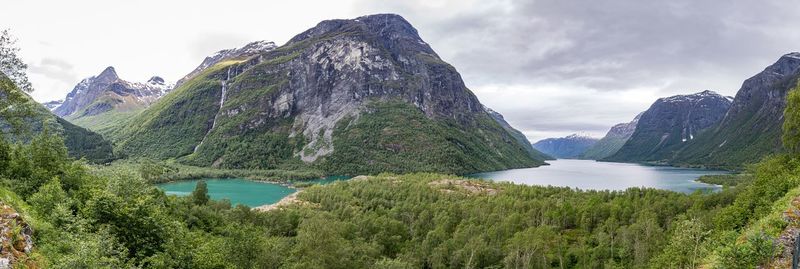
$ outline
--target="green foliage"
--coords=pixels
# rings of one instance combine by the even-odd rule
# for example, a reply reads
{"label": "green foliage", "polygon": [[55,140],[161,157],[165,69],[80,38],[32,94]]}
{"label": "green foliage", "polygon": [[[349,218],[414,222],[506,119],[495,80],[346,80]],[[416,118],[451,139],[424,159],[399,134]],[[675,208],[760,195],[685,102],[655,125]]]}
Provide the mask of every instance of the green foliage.
{"label": "green foliage", "polygon": [[32,86],[27,77],[26,72],[27,66],[22,59],[18,57],[19,48],[16,47],[16,40],[10,33],[9,29],[0,30],[0,73],[4,76],[8,76],[14,84],[19,86],[22,91],[27,92],[32,92],[33,90]]}
{"label": "green foliage", "polygon": [[191,195],[193,203],[197,205],[203,205],[207,204],[210,199],[210,197],[208,193],[207,183],[203,180],[197,182],[196,186]]}
{"label": "green foliage", "polygon": [[782,141],[785,148],[795,155],[800,154],[800,83],[798,86],[787,95],[787,104],[784,115],[783,130]]}
{"label": "green foliage", "polygon": [[697,179],[696,181],[709,184],[719,185],[725,187],[734,187],[740,184],[745,184],[750,183],[753,179],[753,175],[746,173],[738,173],[736,174],[710,175],[704,175]]}
{"label": "green foliage", "polygon": [[333,154],[322,159],[319,166],[328,173],[340,175],[374,174],[385,172],[437,172],[458,174],[514,168],[529,167],[543,164],[542,160],[537,160],[531,157],[526,149],[521,145],[495,121],[485,114],[476,115],[476,120],[466,127],[444,119],[435,121],[428,118],[417,108],[407,103],[396,101],[376,101],[368,104],[366,112],[357,119],[344,119],[338,123],[333,134]]}
{"label": "green foliage", "polygon": [[252,180],[279,182],[285,182],[299,180],[322,178],[326,175],[318,170],[308,168],[304,166],[285,166],[278,169],[267,170],[251,169],[226,169],[185,165],[171,161],[155,161],[151,159],[141,158],[116,161],[108,165],[94,166],[95,170],[102,171],[136,170],[140,176],[149,182],[154,183],[161,183],[181,180],[185,180],[209,178],[244,178]]}
{"label": "green foliage", "polygon": [[76,158],[84,158],[88,161],[98,163],[104,163],[115,159],[111,144],[100,135],[74,125],[52,114],[40,104],[34,102],[31,98],[21,91],[6,77],[0,74],[0,131],[7,134],[6,138],[12,141],[29,142],[37,135],[45,131],[50,135],[60,137],[64,140],[70,156]]}
{"label": "green foliage", "polygon": [[722,246],[719,251],[719,264],[716,265],[716,268],[725,268],[740,269],[753,268],[757,267],[770,258],[777,252],[778,248],[775,244],[774,238],[762,233],[755,236],[747,237],[745,242],[740,244],[734,241],[735,234],[727,234],[729,237],[727,242],[734,242]]}

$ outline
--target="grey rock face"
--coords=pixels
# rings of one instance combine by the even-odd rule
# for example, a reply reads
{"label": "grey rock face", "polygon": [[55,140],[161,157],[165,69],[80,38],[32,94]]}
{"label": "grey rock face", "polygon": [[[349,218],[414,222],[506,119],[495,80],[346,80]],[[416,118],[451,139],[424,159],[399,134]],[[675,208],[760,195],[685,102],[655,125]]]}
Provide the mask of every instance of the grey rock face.
{"label": "grey rock face", "polygon": [[[148,106],[170,91],[173,86],[166,84],[163,78],[156,76],[144,83],[124,81],[120,78],[113,67],[108,67],[98,75],[84,79],[78,84],[74,88],[66,97],[62,104],[55,108],[52,112],[61,117],[66,117],[71,116],[76,117],[96,115],[113,109],[117,107],[136,108],[143,108]],[[81,115],[73,115],[79,113]]]}
{"label": "grey rock face", "polygon": [[[283,86],[256,100],[249,100],[243,105],[235,107],[225,106],[220,113],[225,116],[238,114],[250,109],[257,109],[262,118],[274,120],[254,120],[241,127],[252,130],[277,119],[294,116],[293,134],[302,133],[310,141],[300,153],[302,159],[308,163],[333,151],[331,140],[333,129],[337,122],[346,117],[357,117],[365,102],[372,100],[403,100],[416,106],[430,118],[454,120],[460,122],[472,121],[476,113],[485,113],[477,98],[468,90],[454,68],[440,59],[407,21],[398,15],[382,14],[361,17],[351,20],[333,20],[325,21],[291,39],[286,45],[231,68],[231,77],[236,77],[229,85],[225,99],[233,100],[245,95],[248,91],[284,81]],[[281,63],[274,62],[290,57],[291,59]]]}
{"label": "grey rock face", "polygon": [[608,159],[622,161],[663,161],[668,160],[689,141],[693,140],[703,131],[721,121],[732,104],[730,98],[718,94],[711,91],[704,91],[699,93],[688,95],[680,95],[658,99],[649,109],[644,112],[638,122],[633,134],[620,150]]}
{"label": "grey rock face", "polygon": [[51,101],[43,103],[42,103],[48,110],[52,111],[54,110],[63,104],[64,100],[53,100],[55,101]]}
{"label": "grey rock face", "polygon": [[625,123],[621,123],[613,126],[606,135],[605,137],[614,138],[619,138],[628,139],[633,134],[636,129],[636,125],[637,125],[643,113],[639,113],[631,122]]}

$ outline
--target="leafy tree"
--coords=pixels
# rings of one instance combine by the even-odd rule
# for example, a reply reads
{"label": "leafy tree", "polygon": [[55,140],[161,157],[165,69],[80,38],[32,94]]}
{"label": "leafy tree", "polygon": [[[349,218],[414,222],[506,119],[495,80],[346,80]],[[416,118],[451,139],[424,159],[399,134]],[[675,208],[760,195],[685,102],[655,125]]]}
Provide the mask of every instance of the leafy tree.
{"label": "leafy tree", "polygon": [[194,204],[199,205],[203,205],[207,204],[210,198],[208,194],[208,190],[206,181],[202,180],[197,182],[196,186],[191,195]]}
{"label": "leafy tree", "polygon": [[800,89],[800,85],[794,90],[790,91],[787,97],[786,106],[784,114],[783,133],[782,138],[784,147],[794,154],[800,154]]}
{"label": "leafy tree", "polygon": [[4,74],[10,78],[20,89],[26,92],[30,92],[33,91],[32,85],[29,81],[25,72],[28,66],[18,57],[19,48],[16,47],[16,39],[11,35],[10,30],[6,29],[1,31],[0,32],[0,73]]}

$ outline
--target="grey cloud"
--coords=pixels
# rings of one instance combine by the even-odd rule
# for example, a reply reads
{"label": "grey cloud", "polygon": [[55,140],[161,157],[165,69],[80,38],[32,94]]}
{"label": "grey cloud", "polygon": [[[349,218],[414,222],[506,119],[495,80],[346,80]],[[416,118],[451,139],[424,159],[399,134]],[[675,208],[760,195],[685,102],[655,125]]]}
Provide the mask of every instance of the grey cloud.
{"label": "grey cloud", "polygon": [[44,76],[54,80],[69,84],[70,83],[75,83],[79,79],[74,70],[73,69],[73,65],[63,60],[56,58],[43,58],[40,62],[29,64],[28,70],[33,74],[36,74]]}
{"label": "grey cloud", "polygon": [[239,47],[256,40],[249,40],[246,36],[230,33],[208,33],[197,37],[191,44],[192,45],[188,48],[192,57],[198,59],[198,64],[207,56],[209,56],[216,52],[221,50]]}
{"label": "grey cloud", "polygon": [[[783,54],[800,49],[800,32],[795,29],[800,23],[800,6],[790,1],[769,0],[765,1],[636,1],[620,0],[598,1],[526,0],[492,1],[446,0],[439,1],[411,0],[397,3],[361,1],[354,9],[363,13],[396,12],[406,17],[441,56],[459,70],[467,83],[485,103],[504,114],[510,123],[528,134],[552,132],[605,131],[613,124],[628,121],[658,97],[708,90],[714,90],[732,96],[745,79],[761,70]],[[499,84],[529,87],[529,93],[502,100],[490,94],[481,94],[479,88]],[[521,106],[522,98],[540,99],[552,97],[539,95],[539,84],[548,84],[575,93],[568,100],[563,98],[550,100],[553,106],[542,100],[528,100],[538,106]],[[647,91],[653,99],[615,102],[613,94],[632,90]],[[599,100],[597,94],[611,93]]]}

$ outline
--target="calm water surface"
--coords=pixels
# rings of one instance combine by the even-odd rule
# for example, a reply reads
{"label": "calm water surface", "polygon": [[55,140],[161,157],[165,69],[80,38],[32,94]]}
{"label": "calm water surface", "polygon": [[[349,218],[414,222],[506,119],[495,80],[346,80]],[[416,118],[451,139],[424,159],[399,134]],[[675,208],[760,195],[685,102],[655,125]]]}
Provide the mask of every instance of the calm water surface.
{"label": "calm water surface", "polygon": [[[546,185],[596,190],[623,190],[633,187],[647,187],[689,193],[699,190],[716,190],[720,187],[694,181],[702,175],[715,174],[727,174],[724,171],[641,165],[624,163],[598,162],[589,160],[556,160],[547,162],[551,165],[536,168],[516,169],[473,174],[468,177],[511,182],[529,185]],[[232,204],[242,204],[252,207],[274,203],[295,192],[295,189],[279,184],[239,179],[203,179],[207,182],[210,196],[214,200],[229,199]],[[188,180],[161,184],[157,185],[168,194],[184,196],[188,195],[194,190],[198,180]],[[321,184],[326,184],[341,180],[349,179],[349,177],[333,176],[310,181]]]}
{"label": "calm water surface", "polygon": [[[216,200],[229,199],[233,205],[240,204],[246,205],[252,207],[274,203],[296,191],[295,189],[279,184],[241,179],[202,179],[207,182],[210,198]],[[195,189],[196,185],[199,180],[187,180],[161,184],[156,185],[160,188],[167,194],[172,195],[187,196]],[[326,184],[341,180],[349,179],[349,177],[337,176],[333,176],[309,181],[320,184]]]}
{"label": "calm water surface", "polygon": [[508,181],[520,184],[533,185],[569,187],[593,190],[623,190],[633,187],[645,187],[669,190],[686,193],[690,193],[696,190],[715,190],[721,187],[694,181],[702,175],[717,174],[728,174],[724,171],[656,166],[649,166],[625,163],[599,162],[591,160],[570,160],[562,159],[547,162],[551,165],[534,168],[517,169],[480,173],[469,175],[471,177],[502,181]]}

